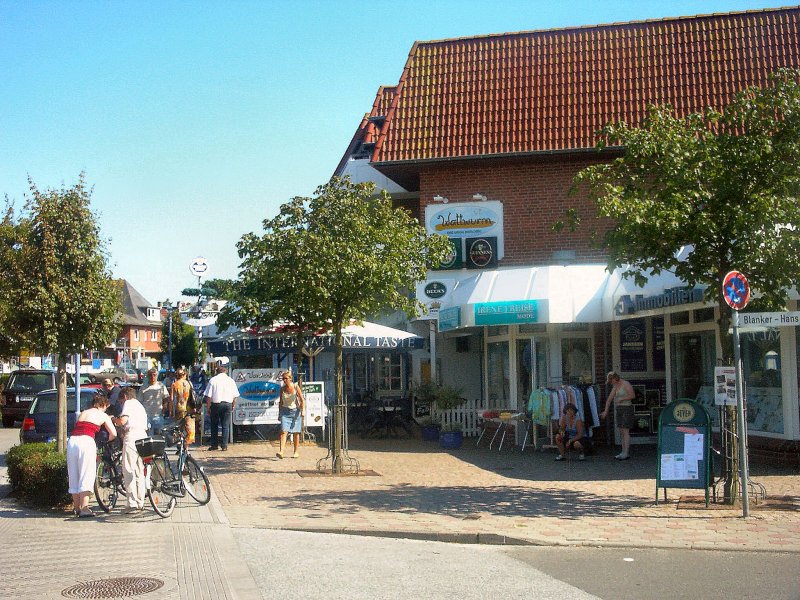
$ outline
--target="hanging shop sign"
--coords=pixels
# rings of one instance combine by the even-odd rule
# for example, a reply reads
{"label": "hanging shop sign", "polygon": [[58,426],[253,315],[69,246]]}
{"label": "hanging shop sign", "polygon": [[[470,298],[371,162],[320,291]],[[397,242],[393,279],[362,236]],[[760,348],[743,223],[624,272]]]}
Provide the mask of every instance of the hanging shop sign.
{"label": "hanging shop sign", "polygon": [[441,332],[456,329],[461,326],[461,306],[455,306],[439,310],[438,318],[438,331]]}
{"label": "hanging shop sign", "polygon": [[421,320],[434,320],[438,318],[440,307],[447,302],[456,284],[456,279],[432,279],[418,283],[416,287],[416,297],[418,301],[424,305],[427,310],[427,314],[422,314],[417,317]]}
{"label": "hanging shop sign", "polygon": [[463,240],[460,238],[449,237],[448,240],[451,246],[451,251],[445,259],[435,270],[449,270],[460,269],[464,267],[463,250]]}
{"label": "hanging shop sign", "polygon": [[498,259],[497,238],[490,236],[465,238],[464,242],[465,246],[465,266],[469,269],[484,269],[496,267]]}
{"label": "hanging shop sign", "polygon": [[538,300],[522,300],[520,301],[492,302],[488,303],[478,303],[474,305],[474,309],[475,325],[510,325],[524,323],[534,323],[538,322]]}
{"label": "hanging shop sign", "polygon": [[[462,203],[434,204],[425,207],[425,224],[427,232],[445,235],[455,242],[456,250],[466,238],[474,238],[491,237],[496,238],[495,261],[504,258],[503,204],[499,201],[479,201]],[[464,246],[464,259],[468,261],[469,243]],[[451,267],[443,266],[439,268],[461,268],[455,265]]]}

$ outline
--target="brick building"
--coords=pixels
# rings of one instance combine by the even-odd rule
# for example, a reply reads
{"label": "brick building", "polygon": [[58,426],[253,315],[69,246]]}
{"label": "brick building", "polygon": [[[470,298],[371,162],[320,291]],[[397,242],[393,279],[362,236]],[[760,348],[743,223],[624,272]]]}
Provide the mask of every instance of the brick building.
{"label": "brick building", "polygon": [[[363,119],[335,173],[377,182],[432,230],[448,234],[454,244],[454,262],[449,269],[432,272],[416,293],[433,310],[408,326],[429,339],[429,350],[415,351],[410,369],[415,382],[431,377],[463,387],[466,396],[485,407],[524,408],[531,390],[593,381],[602,397],[604,373],[615,368],[637,388],[637,439],[651,442],[659,408],[674,398],[691,397],[713,408],[713,370],[719,345],[714,329],[714,309],[698,300],[697,289],[674,295],[683,282],[657,277],[643,290],[605,271],[604,255],[590,244],[590,231],[613,226],[597,220],[594,206],[582,195],[570,195],[573,176],[587,165],[614,157],[614,149],[597,152],[595,132],[611,121],[641,122],[649,104],[672,104],[680,116],[725,104],[743,87],[765,84],[770,73],[781,67],[800,67],[800,7],[502,34],[414,43],[397,85],[380,87],[371,110]],[[755,330],[746,344],[750,432],[757,436],[779,440],[799,440],[798,369],[800,340],[792,327]],[[576,209],[584,223],[576,233],[554,233],[552,226],[568,207]],[[637,295],[655,300],[638,305],[632,301]]]}

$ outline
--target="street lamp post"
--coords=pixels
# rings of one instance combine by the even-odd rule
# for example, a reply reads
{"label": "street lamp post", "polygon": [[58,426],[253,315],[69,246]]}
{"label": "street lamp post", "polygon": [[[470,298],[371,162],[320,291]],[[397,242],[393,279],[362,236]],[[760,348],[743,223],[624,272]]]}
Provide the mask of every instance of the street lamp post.
{"label": "street lamp post", "polygon": [[173,365],[172,350],[172,325],[172,304],[168,302],[164,305],[167,310],[168,322],[168,369],[171,370]]}

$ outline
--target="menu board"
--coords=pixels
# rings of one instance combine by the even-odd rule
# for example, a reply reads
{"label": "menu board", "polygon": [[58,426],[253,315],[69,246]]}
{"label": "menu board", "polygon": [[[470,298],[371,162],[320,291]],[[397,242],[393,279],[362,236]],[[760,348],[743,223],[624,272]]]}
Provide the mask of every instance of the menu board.
{"label": "menu board", "polygon": [[707,496],[710,479],[710,420],[704,407],[696,402],[682,400],[671,403],[664,407],[659,417],[658,444],[657,488],[687,488],[706,489]]}

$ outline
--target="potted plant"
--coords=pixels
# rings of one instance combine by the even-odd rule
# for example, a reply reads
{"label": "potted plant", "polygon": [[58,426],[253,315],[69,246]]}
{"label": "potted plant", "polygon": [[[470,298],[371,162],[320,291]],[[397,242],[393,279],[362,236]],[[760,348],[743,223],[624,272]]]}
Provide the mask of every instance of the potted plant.
{"label": "potted plant", "polygon": [[437,441],[439,438],[440,423],[432,418],[431,416],[426,416],[416,419],[417,424],[420,426],[423,440],[428,441]]}
{"label": "potted plant", "polygon": [[461,447],[463,440],[462,423],[453,422],[442,426],[439,433],[439,440],[441,448],[450,449],[455,449]]}
{"label": "potted plant", "polygon": [[461,405],[467,400],[462,397],[462,389],[449,386],[436,386],[433,395],[433,400],[437,410],[442,411],[451,409]]}

